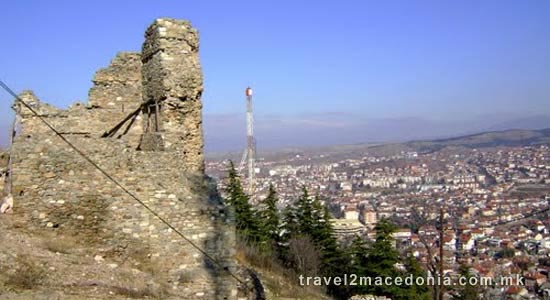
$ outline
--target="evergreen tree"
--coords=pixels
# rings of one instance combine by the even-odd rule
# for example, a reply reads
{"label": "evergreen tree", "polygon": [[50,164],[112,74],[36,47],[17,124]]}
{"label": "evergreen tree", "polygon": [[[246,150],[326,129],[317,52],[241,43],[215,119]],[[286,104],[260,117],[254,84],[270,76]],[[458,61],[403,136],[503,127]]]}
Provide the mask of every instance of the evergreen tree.
{"label": "evergreen tree", "polygon": [[237,234],[239,238],[251,244],[263,247],[266,243],[266,237],[262,235],[261,226],[257,212],[254,210],[249,202],[249,196],[244,193],[241,183],[233,162],[231,162],[228,172],[227,184],[225,189],[226,197],[226,202],[234,209]]}
{"label": "evergreen tree", "polygon": [[[407,286],[407,290],[405,294],[407,299],[420,300],[427,300],[431,299],[431,296],[429,288],[427,285],[416,285],[416,278],[421,277],[425,279],[427,275],[422,268],[420,264],[415,257],[410,253],[405,260],[405,266],[407,275],[412,275],[415,281],[413,285]],[[423,281],[426,282],[426,280]]]}
{"label": "evergreen tree", "polygon": [[282,228],[280,235],[283,242],[288,241],[291,237],[299,234],[299,226],[298,217],[296,213],[296,208],[288,206],[283,210],[282,223],[279,228]]}
{"label": "evergreen tree", "polygon": [[395,269],[394,265],[399,262],[399,254],[394,246],[394,240],[392,235],[396,229],[395,225],[386,219],[382,219],[376,224],[375,229],[376,233],[374,242],[368,251],[369,265],[369,271],[379,276],[382,275],[391,275]]}
{"label": "evergreen tree", "polygon": [[[341,248],[336,238],[332,224],[330,221],[331,217],[328,207],[322,203],[318,196],[311,202],[312,220],[312,237],[316,244],[319,248],[321,253],[321,273],[325,276],[335,276],[344,277],[345,274],[349,274],[350,266],[348,253]],[[347,298],[351,290],[349,286],[339,286],[333,285],[328,287],[328,292],[339,298]]]}
{"label": "evergreen tree", "polygon": [[266,198],[262,202],[263,209],[259,213],[262,223],[262,234],[270,240],[270,244],[275,245],[280,242],[280,238],[279,233],[280,229],[279,227],[281,222],[277,206],[278,199],[277,194],[272,184],[270,184],[268,194]]}
{"label": "evergreen tree", "polygon": [[307,190],[304,186],[302,189],[302,194],[296,202],[295,207],[295,215],[297,219],[298,223],[298,234],[303,235],[309,235],[314,239],[313,235],[314,233],[314,219],[312,202],[309,195]]}
{"label": "evergreen tree", "polygon": [[339,270],[335,266],[341,267],[344,261],[345,253],[340,248],[334,233],[334,229],[330,220],[330,214],[327,206],[323,205],[318,198],[315,198],[313,205],[315,211],[314,216],[315,217],[312,232],[313,238],[321,250],[323,255],[322,257],[325,268],[323,269],[332,269],[332,271],[325,273],[330,274],[334,272],[338,273],[343,270]]}
{"label": "evergreen tree", "polygon": [[[367,260],[366,267],[368,276],[373,278],[378,277],[388,277],[395,278],[401,274],[398,271],[395,266],[399,261],[399,254],[394,245],[394,240],[392,236],[396,229],[395,225],[386,219],[381,219],[375,227],[376,234],[374,243],[369,248],[367,252]],[[402,291],[399,286],[391,285],[389,286],[383,285],[381,286],[371,286],[369,291],[376,295],[382,295],[391,297],[393,299],[398,299],[402,298]]]}
{"label": "evergreen tree", "polygon": [[350,262],[350,269],[352,274],[357,274],[357,276],[367,276],[367,268],[366,270],[368,252],[367,254],[368,249],[365,241],[361,237],[357,236],[352,240],[348,253]]}
{"label": "evergreen tree", "polygon": [[297,221],[295,214],[295,210],[290,206],[286,206],[282,213],[281,223],[279,226],[279,233],[278,238],[276,242],[276,247],[278,254],[279,258],[284,262],[288,262],[288,250],[289,242],[293,236],[297,235],[297,230],[298,226]]}
{"label": "evergreen tree", "polygon": [[[367,244],[363,238],[356,236],[351,242],[351,243],[346,254],[348,255],[349,261],[349,269],[351,274],[356,274],[359,278],[368,276],[367,264],[368,258],[368,248]],[[359,285],[350,287],[351,289],[350,294],[364,294],[368,293],[369,288],[364,286]]]}
{"label": "evergreen tree", "polygon": [[[293,255],[288,247],[290,242],[308,240],[313,243],[320,258],[320,267],[318,275],[329,276],[338,276],[342,277],[346,274],[349,274],[349,254],[341,249],[335,235],[330,219],[329,209],[320,201],[318,197],[311,198],[306,188],[304,186],[302,193],[293,206],[289,206],[284,209],[279,227],[281,228],[278,252],[281,258],[285,262],[291,262]],[[347,299],[350,294],[350,286],[332,285],[327,287],[328,292],[338,299]],[[289,263],[288,267],[296,267]]]}

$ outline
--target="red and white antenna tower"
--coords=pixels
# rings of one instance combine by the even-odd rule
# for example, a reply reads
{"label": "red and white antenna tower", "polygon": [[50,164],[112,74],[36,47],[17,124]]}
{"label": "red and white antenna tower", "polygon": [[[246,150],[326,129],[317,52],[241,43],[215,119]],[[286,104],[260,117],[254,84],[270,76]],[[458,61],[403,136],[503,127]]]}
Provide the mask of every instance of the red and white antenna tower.
{"label": "red and white antenna tower", "polygon": [[239,166],[239,170],[243,170],[245,163],[247,164],[247,182],[248,192],[251,199],[253,198],[255,189],[255,177],[254,179],[255,171],[256,143],[253,133],[253,120],[252,97],[252,89],[248,86],[245,91],[247,106],[246,120],[247,122],[247,146],[243,154],[241,162]]}

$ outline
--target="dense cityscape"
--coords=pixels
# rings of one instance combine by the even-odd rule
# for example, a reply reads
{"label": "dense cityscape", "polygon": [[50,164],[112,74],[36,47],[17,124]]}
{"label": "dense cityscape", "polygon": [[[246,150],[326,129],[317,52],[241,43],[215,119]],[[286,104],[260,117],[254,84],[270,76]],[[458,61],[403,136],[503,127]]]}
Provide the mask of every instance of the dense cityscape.
{"label": "dense cityscape", "polygon": [[[428,270],[439,262],[439,238],[443,236],[443,265],[446,276],[458,275],[459,262],[467,262],[475,276],[498,279],[520,274],[525,282],[513,282],[504,287],[493,286],[484,287],[484,298],[489,299],[547,299],[550,295],[550,283],[546,280],[550,268],[550,219],[546,210],[550,199],[550,153],[548,145],[532,146],[472,148],[464,147],[450,147],[424,153],[409,151],[387,154],[366,149],[362,152],[337,153],[318,151],[297,151],[283,155],[260,157],[256,166],[256,187],[254,195],[256,202],[266,196],[269,184],[273,184],[279,195],[281,208],[292,204],[304,187],[321,199],[331,208],[334,228],[340,238],[356,235],[369,239],[374,237],[374,226],[382,217],[392,220],[400,228],[393,234],[399,251],[412,251]],[[223,178],[228,166],[228,160],[219,159],[207,161],[207,173],[219,180],[220,190],[223,190]],[[443,218],[443,232],[439,231],[441,214]]]}

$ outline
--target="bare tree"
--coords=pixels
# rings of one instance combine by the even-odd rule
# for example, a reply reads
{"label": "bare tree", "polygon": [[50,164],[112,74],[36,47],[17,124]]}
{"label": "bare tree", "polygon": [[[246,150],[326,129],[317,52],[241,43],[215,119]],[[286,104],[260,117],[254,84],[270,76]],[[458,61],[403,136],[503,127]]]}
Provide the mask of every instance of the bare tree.
{"label": "bare tree", "polygon": [[[427,252],[426,267],[430,273],[431,276],[436,276],[439,272],[439,262],[434,254],[432,250],[436,246],[435,239],[431,239],[424,235],[418,233],[419,242],[423,245]],[[411,228],[416,228],[417,230],[427,225],[431,225],[437,223],[436,219],[430,218],[429,214],[430,212],[427,205],[420,208],[419,210],[419,206],[412,207],[411,211],[410,224]],[[439,286],[435,285],[432,291],[432,295],[433,299],[438,299],[439,291]]]}
{"label": "bare tree", "polygon": [[296,270],[300,273],[304,275],[317,275],[319,272],[321,263],[320,254],[312,240],[306,236],[298,236],[290,239],[289,244],[289,262],[295,266]]}

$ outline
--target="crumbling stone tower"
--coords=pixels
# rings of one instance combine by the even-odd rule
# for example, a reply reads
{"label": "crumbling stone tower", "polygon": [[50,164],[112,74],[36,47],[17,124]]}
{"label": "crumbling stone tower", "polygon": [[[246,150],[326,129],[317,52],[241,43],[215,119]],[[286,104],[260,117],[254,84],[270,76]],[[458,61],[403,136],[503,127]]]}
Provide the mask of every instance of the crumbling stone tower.
{"label": "crumbling stone tower", "polygon": [[202,74],[198,56],[198,33],[189,22],[171,19],[157,19],[146,31],[142,53],[123,52],[118,54],[107,68],[99,70],[95,75],[87,104],[76,103],[66,110],[61,110],[42,102],[31,92],[25,92],[20,96],[67,139],[136,196],[217,261],[217,265],[152,215],[68,146],[27,109],[17,102],[15,107],[18,117],[18,130],[10,151],[12,166],[10,171],[15,205],[13,217],[24,221],[29,231],[39,234],[45,229],[59,235],[75,235],[98,255],[120,266],[139,270],[136,276],[148,276],[150,267],[156,268],[155,274],[162,274],[162,279],[154,279],[169,285],[170,295],[177,299],[236,299],[237,283],[226,271],[234,271],[235,234],[230,214],[220,200],[215,187],[204,174],[204,160],[201,110]]}
{"label": "crumbling stone tower", "polygon": [[[178,151],[189,170],[198,171],[204,171],[204,166],[201,104],[201,96],[203,89],[203,80],[198,55],[199,46],[198,33],[189,22],[169,19],[157,19],[147,30],[145,35],[146,39],[142,49],[142,63],[143,101],[148,104],[144,106],[145,126],[141,147],[144,150],[157,150],[165,148],[169,151],[174,150]],[[171,142],[163,144],[163,138]]]}

